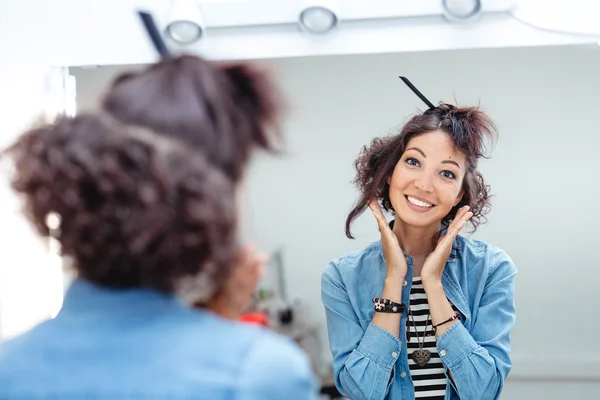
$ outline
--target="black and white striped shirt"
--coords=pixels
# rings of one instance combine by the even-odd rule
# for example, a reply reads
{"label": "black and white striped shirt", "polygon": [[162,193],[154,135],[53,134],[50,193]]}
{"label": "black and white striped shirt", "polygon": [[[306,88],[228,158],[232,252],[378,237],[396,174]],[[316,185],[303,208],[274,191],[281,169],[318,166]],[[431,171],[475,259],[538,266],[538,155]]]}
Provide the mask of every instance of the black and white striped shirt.
{"label": "black and white striped shirt", "polygon": [[[406,327],[407,347],[408,361],[411,375],[414,385],[416,399],[443,400],[445,395],[447,380],[442,362],[436,348],[436,339],[429,315],[429,308],[426,295],[420,277],[414,277],[410,295],[410,308],[412,315],[412,319],[409,313]],[[423,367],[418,366],[412,359],[412,353],[419,348],[419,340],[423,343],[423,349],[431,351],[431,358],[427,364]],[[415,325],[418,333],[418,338],[415,332]]]}

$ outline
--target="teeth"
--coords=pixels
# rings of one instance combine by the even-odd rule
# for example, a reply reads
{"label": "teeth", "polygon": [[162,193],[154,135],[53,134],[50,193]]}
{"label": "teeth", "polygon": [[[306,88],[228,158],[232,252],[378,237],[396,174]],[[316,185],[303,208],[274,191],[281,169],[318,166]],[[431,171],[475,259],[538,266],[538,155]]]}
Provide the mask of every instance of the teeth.
{"label": "teeth", "polygon": [[414,198],[409,196],[407,196],[409,202],[415,205],[422,207],[432,207],[432,204],[427,203]]}

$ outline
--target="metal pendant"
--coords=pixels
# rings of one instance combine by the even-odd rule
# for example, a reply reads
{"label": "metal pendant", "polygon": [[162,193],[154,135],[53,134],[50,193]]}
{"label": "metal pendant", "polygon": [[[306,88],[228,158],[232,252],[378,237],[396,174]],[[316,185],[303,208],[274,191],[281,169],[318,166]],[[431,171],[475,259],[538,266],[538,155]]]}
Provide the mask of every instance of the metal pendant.
{"label": "metal pendant", "polygon": [[416,365],[420,367],[424,367],[429,361],[431,357],[431,354],[429,350],[423,349],[416,349],[412,354],[412,358]]}

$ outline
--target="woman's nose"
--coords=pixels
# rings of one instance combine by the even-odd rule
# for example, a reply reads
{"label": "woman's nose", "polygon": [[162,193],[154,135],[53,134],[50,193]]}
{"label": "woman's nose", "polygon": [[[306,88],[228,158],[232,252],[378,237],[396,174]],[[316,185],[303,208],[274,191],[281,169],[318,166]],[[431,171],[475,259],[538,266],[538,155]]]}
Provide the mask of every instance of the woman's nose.
{"label": "woman's nose", "polygon": [[421,191],[430,193],[433,191],[433,187],[431,178],[424,176],[414,180],[414,186]]}

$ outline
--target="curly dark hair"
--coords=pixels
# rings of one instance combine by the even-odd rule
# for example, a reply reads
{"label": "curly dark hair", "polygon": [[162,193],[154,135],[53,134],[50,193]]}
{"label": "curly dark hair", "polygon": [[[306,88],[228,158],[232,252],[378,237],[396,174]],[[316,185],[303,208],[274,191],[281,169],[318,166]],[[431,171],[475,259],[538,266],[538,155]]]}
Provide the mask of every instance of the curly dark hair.
{"label": "curly dark hair", "polygon": [[470,221],[474,232],[481,223],[485,223],[485,216],[491,208],[490,201],[489,186],[485,184],[483,176],[477,169],[478,160],[486,157],[488,146],[497,140],[497,129],[491,118],[477,107],[466,107],[462,108],[442,102],[439,106],[412,117],[399,134],[381,138],[375,138],[370,145],[363,148],[355,161],[356,176],[353,182],[360,191],[360,196],[346,219],[346,237],[353,239],[351,224],[357,217],[363,213],[372,199],[378,199],[386,211],[394,212],[389,196],[389,185],[387,181],[404,152],[409,141],[418,135],[437,130],[441,130],[449,135],[455,145],[466,157],[467,169],[463,183],[463,198],[442,220],[442,229],[447,228],[461,207],[469,205],[473,216]]}
{"label": "curly dark hair", "polygon": [[[230,274],[237,251],[237,224],[236,191],[253,148],[272,150],[279,108],[275,93],[265,74],[246,65],[220,66],[192,56],[181,56],[117,78],[104,98],[101,110],[72,117],[61,117],[53,123],[35,127],[24,134],[6,151],[16,166],[12,182],[13,188],[24,197],[26,214],[43,236],[55,236],[60,243],[62,253],[72,258],[78,273],[84,278],[106,287],[119,288],[145,287],[167,292],[178,291],[182,278],[203,276],[204,287],[209,283],[211,293],[219,291]],[[56,215],[61,226],[54,232],[47,224],[48,215]]]}

